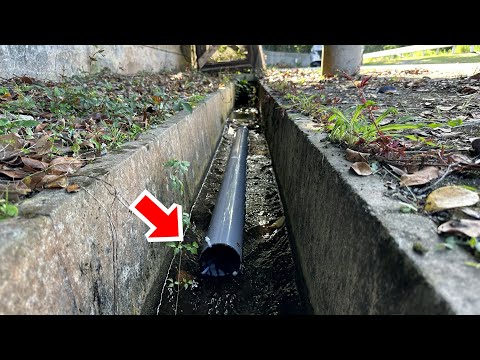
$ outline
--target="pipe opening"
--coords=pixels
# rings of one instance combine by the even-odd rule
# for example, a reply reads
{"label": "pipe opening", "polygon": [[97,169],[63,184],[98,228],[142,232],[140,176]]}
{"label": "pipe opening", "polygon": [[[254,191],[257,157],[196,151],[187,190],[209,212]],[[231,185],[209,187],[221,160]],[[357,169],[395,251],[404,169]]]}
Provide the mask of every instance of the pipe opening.
{"label": "pipe opening", "polygon": [[238,274],[240,267],[240,263],[241,261],[240,256],[235,249],[228,245],[224,244],[213,244],[212,246],[205,249],[200,256],[200,267],[202,275],[219,276],[233,275],[234,276]]}

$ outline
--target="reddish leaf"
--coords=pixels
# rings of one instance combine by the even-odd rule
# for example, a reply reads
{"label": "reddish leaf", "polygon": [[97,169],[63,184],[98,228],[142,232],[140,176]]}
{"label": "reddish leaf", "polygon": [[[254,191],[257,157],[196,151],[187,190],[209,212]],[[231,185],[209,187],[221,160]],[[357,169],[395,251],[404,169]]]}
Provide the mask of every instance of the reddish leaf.
{"label": "reddish leaf", "polygon": [[78,184],[74,183],[69,185],[68,185],[66,189],[67,192],[69,193],[78,192],[80,190],[80,186]]}
{"label": "reddish leaf", "polygon": [[18,80],[20,80],[20,82],[24,83],[31,84],[33,83],[33,79],[26,76],[21,76],[23,77],[17,77]]}

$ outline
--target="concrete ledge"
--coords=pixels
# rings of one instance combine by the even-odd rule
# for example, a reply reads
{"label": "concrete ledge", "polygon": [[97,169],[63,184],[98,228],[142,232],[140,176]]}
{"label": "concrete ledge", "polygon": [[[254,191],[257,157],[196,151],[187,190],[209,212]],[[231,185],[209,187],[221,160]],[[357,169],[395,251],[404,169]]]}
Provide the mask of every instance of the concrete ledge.
{"label": "concrete ledge", "polygon": [[[44,191],[19,205],[20,217],[0,222],[0,314],[139,314],[148,296],[158,288],[158,284],[165,276],[172,254],[164,244],[146,242],[144,234],[149,228],[128,210],[128,206],[146,188],[168,207],[173,201],[182,204],[185,212],[191,207],[217,145],[227,116],[233,107],[235,87],[231,84],[211,95],[190,114],[182,112],[172,117],[158,128],[141,135],[139,139],[81,169],[71,180],[86,188],[77,193],[69,194],[63,191]],[[162,163],[173,158],[190,161],[191,165],[185,181],[186,189],[184,199],[166,190],[167,176]]]}
{"label": "concrete ledge", "polygon": [[[24,75],[44,79],[59,79],[63,76],[70,76],[87,72],[96,72],[103,68],[107,68],[114,72],[122,74],[134,74],[140,71],[160,71],[166,69],[183,69],[187,64],[181,50],[181,45],[54,45],[0,45],[0,76],[7,78]],[[97,52],[103,50],[101,54]],[[97,59],[92,62],[92,58]]]}
{"label": "concrete ledge", "polygon": [[[297,260],[297,266],[301,269],[312,307],[316,314],[480,314],[480,280],[478,270],[463,264],[473,259],[463,248],[452,251],[436,251],[435,247],[439,241],[433,222],[419,215],[399,213],[399,203],[382,195],[385,189],[379,177],[359,177],[349,171],[350,163],[345,160],[343,151],[328,142],[325,135],[312,130],[312,120],[299,114],[288,113],[280,107],[281,101],[272,96],[272,92],[266,85],[260,85],[260,106],[270,150],[288,221],[288,226]],[[424,255],[418,255],[411,248],[416,241],[431,249]]]}

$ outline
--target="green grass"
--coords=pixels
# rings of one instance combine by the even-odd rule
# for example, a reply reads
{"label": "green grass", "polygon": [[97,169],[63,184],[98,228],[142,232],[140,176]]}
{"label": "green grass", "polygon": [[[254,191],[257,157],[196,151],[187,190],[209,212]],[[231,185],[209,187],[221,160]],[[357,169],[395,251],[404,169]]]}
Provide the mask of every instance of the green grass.
{"label": "green grass", "polygon": [[[405,54],[403,57],[397,56],[384,57],[367,59],[364,60],[364,65],[388,65],[411,64],[436,64],[459,63],[475,63],[480,62],[480,54],[470,53],[458,53],[464,49],[457,47],[455,54],[451,54],[451,50],[441,50],[438,55],[437,55],[435,50],[431,50],[425,51],[425,56],[422,55],[422,52],[417,52],[410,54]],[[479,46],[475,46],[475,51],[480,51],[480,49],[476,50]]]}

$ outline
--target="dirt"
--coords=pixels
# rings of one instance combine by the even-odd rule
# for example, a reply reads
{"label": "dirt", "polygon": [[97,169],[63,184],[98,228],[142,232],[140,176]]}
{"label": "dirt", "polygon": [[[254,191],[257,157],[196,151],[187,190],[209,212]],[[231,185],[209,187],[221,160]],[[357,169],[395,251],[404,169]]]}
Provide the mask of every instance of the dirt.
{"label": "dirt", "polygon": [[[180,289],[178,296],[177,314],[257,315],[301,314],[307,312],[296,286],[295,268],[284,218],[284,214],[266,141],[259,124],[257,110],[253,108],[245,108],[236,111],[227,125],[221,142],[203,186],[192,209],[191,217],[192,229],[186,233],[186,241],[196,241],[203,244],[222,179],[236,127],[246,125],[249,129],[249,149],[247,161],[246,208],[245,230],[243,249],[243,261],[240,273],[236,276],[222,277],[204,277],[199,274],[198,256],[183,252],[181,266],[181,278],[192,279],[193,285],[186,289]],[[174,314],[177,295],[176,287],[165,289],[160,314]],[[171,278],[178,276],[178,255],[170,273]]]}

